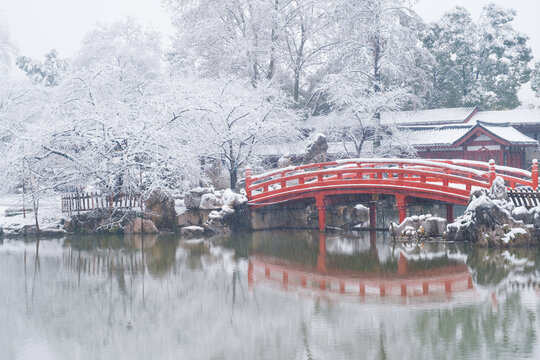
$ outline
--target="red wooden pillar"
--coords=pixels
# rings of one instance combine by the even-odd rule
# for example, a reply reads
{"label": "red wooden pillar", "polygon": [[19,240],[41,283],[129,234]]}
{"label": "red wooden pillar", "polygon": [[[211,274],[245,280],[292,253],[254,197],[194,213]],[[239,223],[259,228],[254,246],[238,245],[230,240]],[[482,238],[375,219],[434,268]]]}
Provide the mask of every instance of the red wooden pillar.
{"label": "red wooden pillar", "polygon": [[492,186],[494,181],[496,177],[495,162],[493,159],[490,159],[489,162],[489,181],[490,187]]}
{"label": "red wooden pillar", "polygon": [[319,230],[321,232],[325,232],[325,221],[326,223],[325,214],[325,210],[326,208],[324,202],[324,195],[317,195],[316,198],[316,205],[318,210]]}
{"label": "red wooden pillar", "polygon": [[532,179],[532,186],[535,191],[538,187],[538,177],[539,173],[538,166],[538,161],[537,159],[533,159],[532,162],[532,169],[531,173]]}
{"label": "red wooden pillar", "polygon": [[449,223],[455,222],[454,221],[453,208],[453,204],[446,204],[446,218],[448,222]]}
{"label": "red wooden pillar", "polygon": [[252,262],[250,260],[248,263],[248,285],[249,289],[252,289],[253,285],[253,267],[254,267]]}
{"label": "red wooden pillar", "polygon": [[246,196],[249,201],[251,197],[251,192],[250,188],[251,184],[251,179],[252,171],[250,167],[246,167],[245,172],[245,178]]}
{"label": "red wooden pillar", "polygon": [[402,276],[402,275],[406,275],[407,271],[407,268],[408,260],[400,251],[400,254],[398,262],[397,275]]}
{"label": "red wooden pillar", "polygon": [[320,232],[319,237],[319,251],[317,261],[317,270],[320,272],[325,273],[327,269],[326,268],[326,247],[325,234]]}
{"label": "red wooden pillar", "polygon": [[407,206],[406,202],[406,198],[405,196],[400,194],[396,194],[396,202],[399,213],[399,222],[402,223],[405,219],[407,217],[406,214]]}
{"label": "red wooden pillar", "polygon": [[370,224],[370,228],[376,228],[376,202],[374,201],[370,201],[369,204],[369,214]]}

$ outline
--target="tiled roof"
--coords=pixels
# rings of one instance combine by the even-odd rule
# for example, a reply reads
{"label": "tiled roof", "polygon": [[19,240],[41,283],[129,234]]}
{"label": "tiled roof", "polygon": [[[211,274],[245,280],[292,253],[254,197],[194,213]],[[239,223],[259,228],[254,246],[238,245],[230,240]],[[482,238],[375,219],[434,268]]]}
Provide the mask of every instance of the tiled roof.
{"label": "tiled roof", "polygon": [[406,125],[423,125],[446,124],[462,123],[474,112],[475,108],[473,107],[466,107],[462,108],[449,108],[426,110],[405,111],[391,112],[385,112],[381,113],[381,124],[394,124],[403,126]]}
{"label": "tiled roof", "polygon": [[463,124],[434,126],[412,127],[404,127],[400,129],[405,133],[403,135],[408,138],[410,144],[417,148],[438,147],[447,147],[452,146],[469,133],[475,126],[480,126],[490,133],[499,138],[512,144],[531,145],[537,144],[537,141],[525,135],[509,125],[478,123],[476,124]]}
{"label": "tiled roof", "polygon": [[417,148],[430,147],[442,147],[451,146],[464,136],[471,129],[471,125],[443,125],[443,126],[409,127],[402,128],[403,134],[404,137],[408,138],[410,144]]}
{"label": "tiled roof", "polygon": [[536,124],[540,125],[540,108],[536,108],[532,109],[523,108],[523,109],[506,110],[498,111],[483,111],[479,112],[472,118],[470,122],[475,122],[479,121],[493,123],[508,123],[511,125],[519,125]]}
{"label": "tiled roof", "polygon": [[479,123],[483,128],[500,138],[505,140],[513,144],[537,144],[537,141],[522,133],[513,127],[511,126],[503,126],[484,123]]}

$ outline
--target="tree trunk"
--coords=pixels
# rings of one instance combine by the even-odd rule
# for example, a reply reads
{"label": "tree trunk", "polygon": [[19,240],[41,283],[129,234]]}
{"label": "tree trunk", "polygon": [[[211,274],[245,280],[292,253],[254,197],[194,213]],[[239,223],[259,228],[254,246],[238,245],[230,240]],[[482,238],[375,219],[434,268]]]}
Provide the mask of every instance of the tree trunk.
{"label": "tree trunk", "polygon": [[236,166],[234,166],[229,170],[230,178],[230,187],[231,189],[235,189],[237,181],[237,170]]}

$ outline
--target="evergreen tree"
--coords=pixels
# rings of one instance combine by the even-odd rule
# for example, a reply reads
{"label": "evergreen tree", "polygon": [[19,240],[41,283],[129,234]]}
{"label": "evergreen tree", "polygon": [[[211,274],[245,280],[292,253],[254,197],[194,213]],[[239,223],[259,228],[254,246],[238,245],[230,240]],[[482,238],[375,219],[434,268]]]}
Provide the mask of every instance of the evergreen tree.
{"label": "evergreen tree", "polygon": [[34,84],[41,84],[49,87],[58,85],[60,78],[67,68],[67,63],[65,60],[58,58],[58,52],[54,49],[53,49],[45,55],[45,61],[43,62],[24,56],[18,57],[16,63],[19,68],[24,71]]}
{"label": "evergreen tree", "polygon": [[428,107],[479,106],[488,109],[501,109],[516,108],[520,103],[517,94],[521,86],[529,81],[531,71],[529,64],[532,58],[531,50],[527,43],[528,37],[516,31],[512,26],[516,11],[503,9],[493,4],[485,6],[477,24],[473,23],[467,10],[459,7],[448,12],[437,22],[431,25],[424,39],[424,44],[435,57],[436,63],[430,70],[433,83],[433,91],[427,99]]}
{"label": "evergreen tree", "polygon": [[533,91],[535,91],[537,97],[540,97],[540,62],[537,62],[533,71],[531,78],[531,87]]}

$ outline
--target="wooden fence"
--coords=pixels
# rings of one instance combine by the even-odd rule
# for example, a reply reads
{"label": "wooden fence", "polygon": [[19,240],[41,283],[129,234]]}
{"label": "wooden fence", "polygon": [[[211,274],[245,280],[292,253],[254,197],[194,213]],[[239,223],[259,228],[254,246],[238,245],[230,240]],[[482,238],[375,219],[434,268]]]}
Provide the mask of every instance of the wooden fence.
{"label": "wooden fence", "polygon": [[507,190],[508,197],[511,199],[515,206],[519,207],[520,206],[524,206],[529,209],[533,207],[540,206],[540,193],[538,187],[535,191],[530,187],[520,187],[522,188],[510,189]]}
{"label": "wooden fence", "polygon": [[68,194],[61,197],[62,208],[62,212],[68,213],[70,214],[75,212],[79,213],[84,211],[97,210],[128,209],[140,207],[142,206],[142,198],[140,194],[124,194],[106,195],[92,192],[88,193],[78,193]]}

